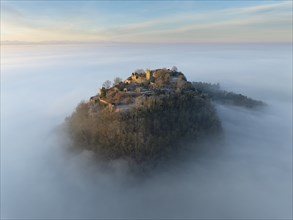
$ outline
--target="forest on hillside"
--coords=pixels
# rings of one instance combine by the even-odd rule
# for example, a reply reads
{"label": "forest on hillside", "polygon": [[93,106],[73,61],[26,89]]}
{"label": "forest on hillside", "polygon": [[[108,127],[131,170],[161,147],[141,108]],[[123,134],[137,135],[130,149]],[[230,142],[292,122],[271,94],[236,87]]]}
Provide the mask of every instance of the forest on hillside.
{"label": "forest on hillside", "polygon": [[81,102],[76,108],[72,115],[66,119],[66,129],[73,143],[73,148],[82,150],[85,149],[98,153],[99,157],[108,160],[122,158],[132,160],[139,164],[150,161],[155,161],[167,155],[179,146],[178,143],[183,140],[196,140],[200,137],[218,134],[221,132],[221,123],[218,117],[213,101],[219,101],[225,104],[231,104],[251,108],[264,104],[260,101],[254,100],[240,94],[230,93],[220,89],[219,84],[214,84],[198,82],[188,82],[184,74],[174,69],[158,69],[145,71],[135,72],[123,82],[120,78],[116,78],[112,86],[110,81],[106,81],[98,94],[90,98],[89,102]]}

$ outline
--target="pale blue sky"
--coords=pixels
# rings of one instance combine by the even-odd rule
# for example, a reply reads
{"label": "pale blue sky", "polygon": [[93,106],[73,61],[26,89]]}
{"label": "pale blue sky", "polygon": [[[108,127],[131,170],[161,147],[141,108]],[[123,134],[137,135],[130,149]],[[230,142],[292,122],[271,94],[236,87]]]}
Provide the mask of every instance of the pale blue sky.
{"label": "pale blue sky", "polygon": [[179,43],[183,42],[208,43],[275,42],[291,42],[292,34],[292,1],[252,1],[247,0],[243,1],[1,1],[1,41],[26,41],[30,42],[51,41],[108,42],[156,42]]}

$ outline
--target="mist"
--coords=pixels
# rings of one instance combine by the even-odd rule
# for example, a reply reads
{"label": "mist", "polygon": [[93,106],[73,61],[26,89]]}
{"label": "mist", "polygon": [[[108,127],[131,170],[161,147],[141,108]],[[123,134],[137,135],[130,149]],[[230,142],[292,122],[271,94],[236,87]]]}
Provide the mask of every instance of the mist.
{"label": "mist", "polygon": [[[227,45],[178,45],[106,44],[82,45],[12,45],[1,46],[1,218],[197,218],[259,218],[270,219],[292,218],[292,45],[251,44]],[[223,137],[219,140],[203,140],[199,143],[192,143],[169,162],[149,173],[138,177],[130,173],[128,165],[125,161],[118,160],[106,165],[97,165],[91,152],[85,151],[79,154],[69,153],[65,146],[69,140],[59,131],[64,119],[72,113],[79,102],[96,94],[104,81],[116,77],[126,78],[137,68],[170,68],[177,65],[178,70],[183,72],[189,81],[200,81],[220,84],[223,89],[246,95],[252,98],[264,101],[268,105],[261,110],[255,110],[223,105],[215,105],[223,127]]]}

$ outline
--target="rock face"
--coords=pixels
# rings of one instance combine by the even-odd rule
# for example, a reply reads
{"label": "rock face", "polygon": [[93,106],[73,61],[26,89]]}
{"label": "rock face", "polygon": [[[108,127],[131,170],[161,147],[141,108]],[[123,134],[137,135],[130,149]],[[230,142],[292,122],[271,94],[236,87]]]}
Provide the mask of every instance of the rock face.
{"label": "rock face", "polygon": [[158,159],[176,147],[176,143],[183,139],[195,139],[204,134],[213,134],[218,132],[221,128],[221,124],[218,118],[215,110],[208,97],[197,91],[193,85],[187,80],[183,73],[176,70],[162,69],[148,70],[144,73],[134,73],[123,82],[121,82],[108,89],[102,87],[98,95],[91,97],[87,103],[82,103],[77,106],[76,110],[71,116],[67,118],[66,123],[68,132],[73,141],[75,147],[94,151],[102,157],[106,159],[129,158],[139,163]]}

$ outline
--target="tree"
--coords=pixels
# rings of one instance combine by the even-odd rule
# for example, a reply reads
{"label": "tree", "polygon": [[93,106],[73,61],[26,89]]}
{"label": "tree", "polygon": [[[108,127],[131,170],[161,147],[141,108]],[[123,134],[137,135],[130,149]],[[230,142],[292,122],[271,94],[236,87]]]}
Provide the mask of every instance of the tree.
{"label": "tree", "polygon": [[179,71],[178,70],[176,66],[173,66],[171,70],[175,72]]}
{"label": "tree", "polygon": [[116,77],[115,79],[114,77],[113,85],[118,85],[121,81],[122,83],[122,79],[120,77]]}
{"label": "tree", "polygon": [[142,69],[138,69],[134,71],[136,72],[134,73],[142,74],[146,72]]}
{"label": "tree", "polygon": [[176,87],[179,91],[185,88],[186,84],[186,82],[182,77],[178,77],[178,78],[176,82]]}
{"label": "tree", "polygon": [[106,88],[107,89],[109,89],[110,88],[112,83],[111,82],[110,80],[106,80],[103,84],[102,86]]}
{"label": "tree", "polygon": [[103,98],[106,96],[106,91],[105,87],[102,87],[99,92],[100,97]]}

